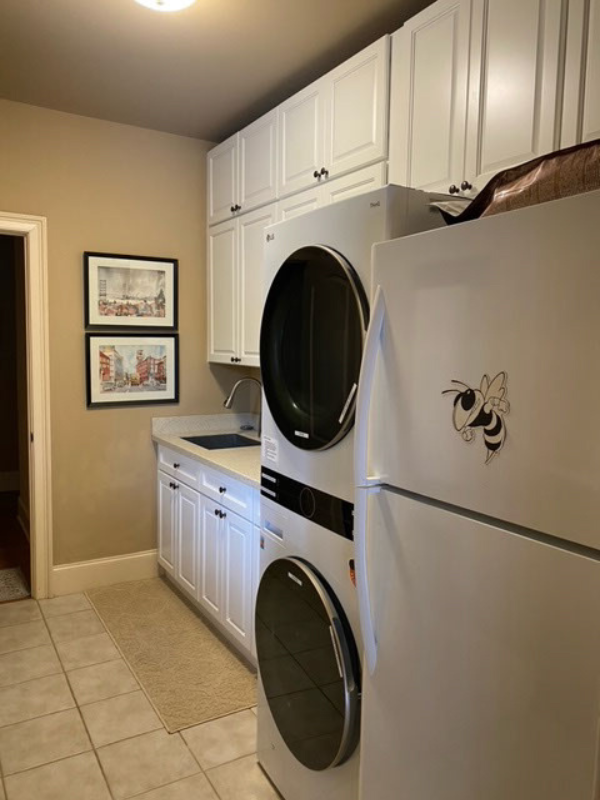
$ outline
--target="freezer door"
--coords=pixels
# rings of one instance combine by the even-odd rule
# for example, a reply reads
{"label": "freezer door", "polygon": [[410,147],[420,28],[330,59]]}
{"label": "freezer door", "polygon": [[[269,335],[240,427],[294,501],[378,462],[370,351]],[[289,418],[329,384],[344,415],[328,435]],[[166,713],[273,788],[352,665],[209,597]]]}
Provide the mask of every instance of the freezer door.
{"label": "freezer door", "polygon": [[361,740],[361,800],[587,800],[596,800],[595,774],[598,751],[598,712],[600,705],[600,642],[598,612],[600,605],[600,565],[597,561],[455,514],[396,493],[381,491],[368,496],[367,577],[359,571],[359,582],[368,577],[377,650],[374,674],[364,673]]}
{"label": "freezer door", "polygon": [[[357,460],[360,481],[373,475],[393,486],[600,549],[600,437],[597,429],[600,383],[600,191],[571,198],[381,244],[374,248],[374,283],[380,286],[380,328],[373,324],[368,334],[359,391],[357,445],[365,441],[365,408],[370,418],[368,460],[363,453]],[[362,376],[374,367],[371,395]],[[373,308],[373,322],[377,323],[378,309]]]}

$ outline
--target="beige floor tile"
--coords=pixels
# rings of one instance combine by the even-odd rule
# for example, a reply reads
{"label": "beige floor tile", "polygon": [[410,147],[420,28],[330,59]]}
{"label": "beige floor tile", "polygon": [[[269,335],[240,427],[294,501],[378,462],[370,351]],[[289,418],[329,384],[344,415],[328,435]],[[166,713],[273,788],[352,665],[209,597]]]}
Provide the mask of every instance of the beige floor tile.
{"label": "beige floor tile", "polygon": [[85,753],[25,772],[10,776],[6,780],[8,800],[112,800],[94,753]]}
{"label": "beige floor tile", "polygon": [[206,770],[244,756],[252,754],[256,751],[256,716],[247,710],[201,724],[183,731],[182,735],[203,769]]}
{"label": "beige floor tile", "polygon": [[219,800],[207,778],[203,774],[199,774],[137,796],[135,800]]}
{"label": "beige floor tile", "polygon": [[207,772],[207,776],[216,790],[221,800],[280,800],[280,796],[272,786],[256,762],[256,757],[252,755],[217,767]]}
{"label": "beige floor tile", "polygon": [[32,599],[28,599],[12,603],[8,603],[0,605],[0,627],[8,626],[30,622],[38,620],[42,618],[37,601]]}
{"label": "beige floor tile", "polygon": [[95,702],[131,692],[139,689],[139,684],[123,660],[116,660],[71,671],[68,676],[75,697],[79,705]]}
{"label": "beige floor tile", "polygon": [[36,621],[28,623],[13,625],[8,627],[0,628],[0,653],[3,653],[26,649],[51,643],[51,641],[43,621]]}
{"label": "beige floor tile", "polygon": [[0,687],[3,687],[37,678],[62,672],[62,668],[52,644],[0,655]]}
{"label": "beige floor tile", "polygon": [[102,623],[93,610],[88,610],[75,613],[57,616],[47,619],[48,628],[55,642],[62,642],[69,641],[103,633],[105,629]]}
{"label": "beige floor tile", "polygon": [[66,642],[57,643],[57,650],[65,670],[71,670],[94,664],[105,662],[121,658],[108,633],[102,633],[97,635]]}
{"label": "beige floor tile", "polygon": [[73,594],[40,601],[40,606],[43,613],[46,618],[50,618],[62,615],[79,612],[92,609],[87,597],[83,594]]}
{"label": "beige floor tile", "polygon": [[106,777],[115,799],[120,800],[166,785],[200,772],[198,765],[178,734],[170,735],[164,729],[106,746],[97,751]]}
{"label": "beige floor tile", "polygon": [[75,703],[64,674],[59,674],[46,677],[0,689],[0,726],[5,726],[75,707]]}
{"label": "beige floor tile", "polygon": [[17,772],[25,770],[90,750],[91,744],[77,710],[68,710],[0,729],[0,761],[5,776]]}
{"label": "beige floor tile", "polygon": [[143,692],[138,691],[123,695],[81,707],[81,712],[94,746],[99,747],[128,738],[162,728],[162,724]]}

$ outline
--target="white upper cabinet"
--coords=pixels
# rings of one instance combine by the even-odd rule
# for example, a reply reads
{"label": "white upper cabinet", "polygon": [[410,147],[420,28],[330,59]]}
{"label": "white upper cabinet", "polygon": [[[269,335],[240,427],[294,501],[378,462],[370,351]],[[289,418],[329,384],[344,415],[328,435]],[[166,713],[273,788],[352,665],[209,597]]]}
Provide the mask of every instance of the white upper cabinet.
{"label": "white upper cabinet", "polygon": [[566,69],[561,138],[561,146],[566,147],[600,138],[600,0],[570,0],[567,33]]}
{"label": "white upper cabinet", "polygon": [[469,78],[469,95],[465,174],[475,190],[479,190],[499,171],[552,151],[557,145],[558,112],[560,108],[559,78],[562,0],[473,0]]}
{"label": "white upper cabinet", "polygon": [[497,172],[554,150],[558,143],[559,114],[561,105],[561,46],[564,0],[439,0],[407,23],[393,37],[391,108],[390,181],[424,189],[471,194],[481,189]]}
{"label": "white upper cabinet", "polygon": [[208,213],[210,226],[226,219],[270,202],[276,198],[277,190],[277,145],[278,111],[274,109],[225,141],[209,151],[207,158],[208,178]]}
{"label": "white upper cabinet", "polygon": [[237,220],[229,220],[209,229],[208,236],[208,339],[209,361],[224,363],[231,363],[237,354],[237,249],[238,243]]}
{"label": "white upper cabinet", "polygon": [[390,182],[431,191],[447,192],[454,182],[460,182],[463,176],[468,78],[468,61],[471,0],[440,0],[406,23],[392,38],[392,49],[390,127]]}
{"label": "white upper cabinet", "polygon": [[279,108],[279,180],[278,191],[280,196],[288,195],[309,186],[317,181],[321,170],[324,166],[324,141],[325,121],[324,98],[324,79],[320,79],[286,101]]}
{"label": "white upper cabinet", "polygon": [[279,196],[284,197],[387,157],[389,76],[389,37],[385,36],[283,103],[279,108],[280,143]]}
{"label": "white upper cabinet", "polygon": [[262,287],[263,283],[262,274],[265,227],[277,221],[277,202],[209,228],[208,255],[208,361],[216,363],[230,363],[259,367],[259,335],[263,304]]}
{"label": "white upper cabinet", "polygon": [[278,113],[275,109],[242,130],[239,134],[238,146],[239,150],[239,198],[240,212],[244,212],[256,207],[267,204],[276,199],[277,191],[277,127]]}
{"label": "white upper cabinet", "polygon": [[316,209],[322,204],[323,200],[321,186],[315,185],[301,192],[278,201],[279,217],[281,221],[290,219]]}
{"label": "white upper cabinet", "polygon": [[226,219],[234,213],[234,208],[238,202],[238,135],[237,133],[208,152],[207,160],[208,182],[208,209],[209,223],[213,224]]}
{"label": "white upper cabinet", "polygon": [[325,166],[331,178],[383,159],[387,158],[390,37],[385,36],[380,39],[329,73],[324,81],[326,96]]}
{"label": "white upper cabinet", "polygon": [[322,197],[321,204],[328,204],[341,201],[371,191],[381,188],[386,184],[387,166],[385,162],[381,162],[345,175],[334,180],[325,182],[321,187]]}
{"label": "white upper cabinet", "polygon": [[251,212],[238,220],[239,230],[239,243],[238,247],[239,257],[239,309],[240,333],[238,351],[242,365],[260,367],[259,350],[260,327],[264,302],[263,291],[263,263],[265,240],[265,228],[277,221],[277,212],[276,203]]}

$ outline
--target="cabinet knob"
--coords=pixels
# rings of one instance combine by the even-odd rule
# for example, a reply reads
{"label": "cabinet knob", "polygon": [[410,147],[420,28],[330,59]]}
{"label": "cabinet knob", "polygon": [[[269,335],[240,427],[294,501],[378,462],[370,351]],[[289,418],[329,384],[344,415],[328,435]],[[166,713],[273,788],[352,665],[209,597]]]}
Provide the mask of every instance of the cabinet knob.
{"label": "cabinet knob", "polygon": [[323,167],[320,172],[320,176],[323,177],[327,178],[329,175],[329,171],[324,167]]}
{"label": "cabinet knob", "polygon": [[313,175],[316,179],[320,179],[321,175],[321,173],[317,170],[315,170],[313,174]]}
{"label": "cabinet knob", "polygon": [[177,490],[181,487],[177,484],[173,484],[173,489]]}
{"label": "cabinet knob", "polygon": [[226,491],[227,490],[226,487],[221,487],[223,486],[219,487],[219,493],[224,494]]}
{"label": "cabinet knob", "polygon": [[238,204],[237,203],[234,207],[234,211],[240,211],[242,207]]}
{"label": "cabinet knob", "polygon": [[473,187],[471,183],[465,180],[463,180],[460,186],[461,190],[464,191],[468,191],[472,189]]}
{"label": "cabinet knob", "polygon": [[172,482],[170,482],[169,485],[171,489],[174,489],[176,485]]}
{"label": "cabinet knob", "polygon": [[230,208],[231,213],[234,213],[236,210],[235,206],[233,204]]}
{"label": "cabinet knob", "polygon": [[176,469],[180,468],[180,463],[174,463],[173,466],[174,469]]}
{"label": "cabinet knob", "polygon": [[214,516],[219,516],[220,512],[219,509],[215,509],[214,514],[216,515]]}
{"label": "cabinet knob", "polygon": [[220,517],[223,518],[221,519],[226,518],[227,514],[224,512],[220,512]]}
{"label": "cabinet knob", "polygon": [[449,188],[449,193],[453,195],[459,193],[460,189],[454,184],[452,184]]}

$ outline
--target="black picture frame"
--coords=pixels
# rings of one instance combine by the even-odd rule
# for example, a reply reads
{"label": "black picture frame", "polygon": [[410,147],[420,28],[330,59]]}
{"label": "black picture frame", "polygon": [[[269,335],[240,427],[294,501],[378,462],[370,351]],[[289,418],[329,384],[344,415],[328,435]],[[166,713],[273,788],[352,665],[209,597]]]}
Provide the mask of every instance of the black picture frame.
{"label": "black picture frame", "polygon": [[[175,333],[151,332],[132,333],[108,331],[102,332],[90,332],[85,335],[86,388],[86,403],[88,409],[151,405],[179,404],[179,335]],[[138,351],[144,351],[143,341],[147,341],[145,347],[166,347],[164,358],[167,364],[167,370],[165,376],[165,397],[159,396],[163,389],[159,388],[161,383],[158,365],[148,366],[138,371],[138,377],[147,370],[149,374],[148,381],[150,385],[143,389],[144,381],[133,383],[131,374],[126,375],[121,366],[122,376],[115,378],[103,381],[101,377],[100,346],[99,340],[105,340],[105,347],[115,349],[120,345],[122,350],[127,347],[136,347],[136,339]],[[161,361],[155,356],[146,356],[146,360]],[[169,352],[174,364],[169,372]],[[104,394],[109,395],[105,401],[97,399]],[[127,353],[127,358],[131,364],[132,354]],[[131,344],[122,342],[121,340],[132,340]],[[97,380],[92,376],[97,368]],[[96,356],[95,344],[98,344],[98,355]],[[123,395],[118,399],[113,399],[119,395]],[[167,348],[166,342],[172,343]],[[159,343],[155,340],[166,340]],[[151,345],[147,340],[153,340]],[[148,397],[143,397],[145,391]],[[121,351],[120,358],[124,359]]]}
{"label": "black picture frame", "polygon": [[[84,314],[85,329],[89,331],[103,331],[127,329],[144,330],[177,331],[178,326],[178,259],[158,257],[104,253],[86,250],[83,254]],[[138,270],[150,269],[150,263],[157,265],[164,265],[165,279],[164,299],[165,303],[165,323],[158,322],[156,316],[142,317],[135,315],[121,315],[107,316],[105,323],[98,312],[99,292],[97,273],[98,268],[107,269],[128,269],[134,273]]]}

